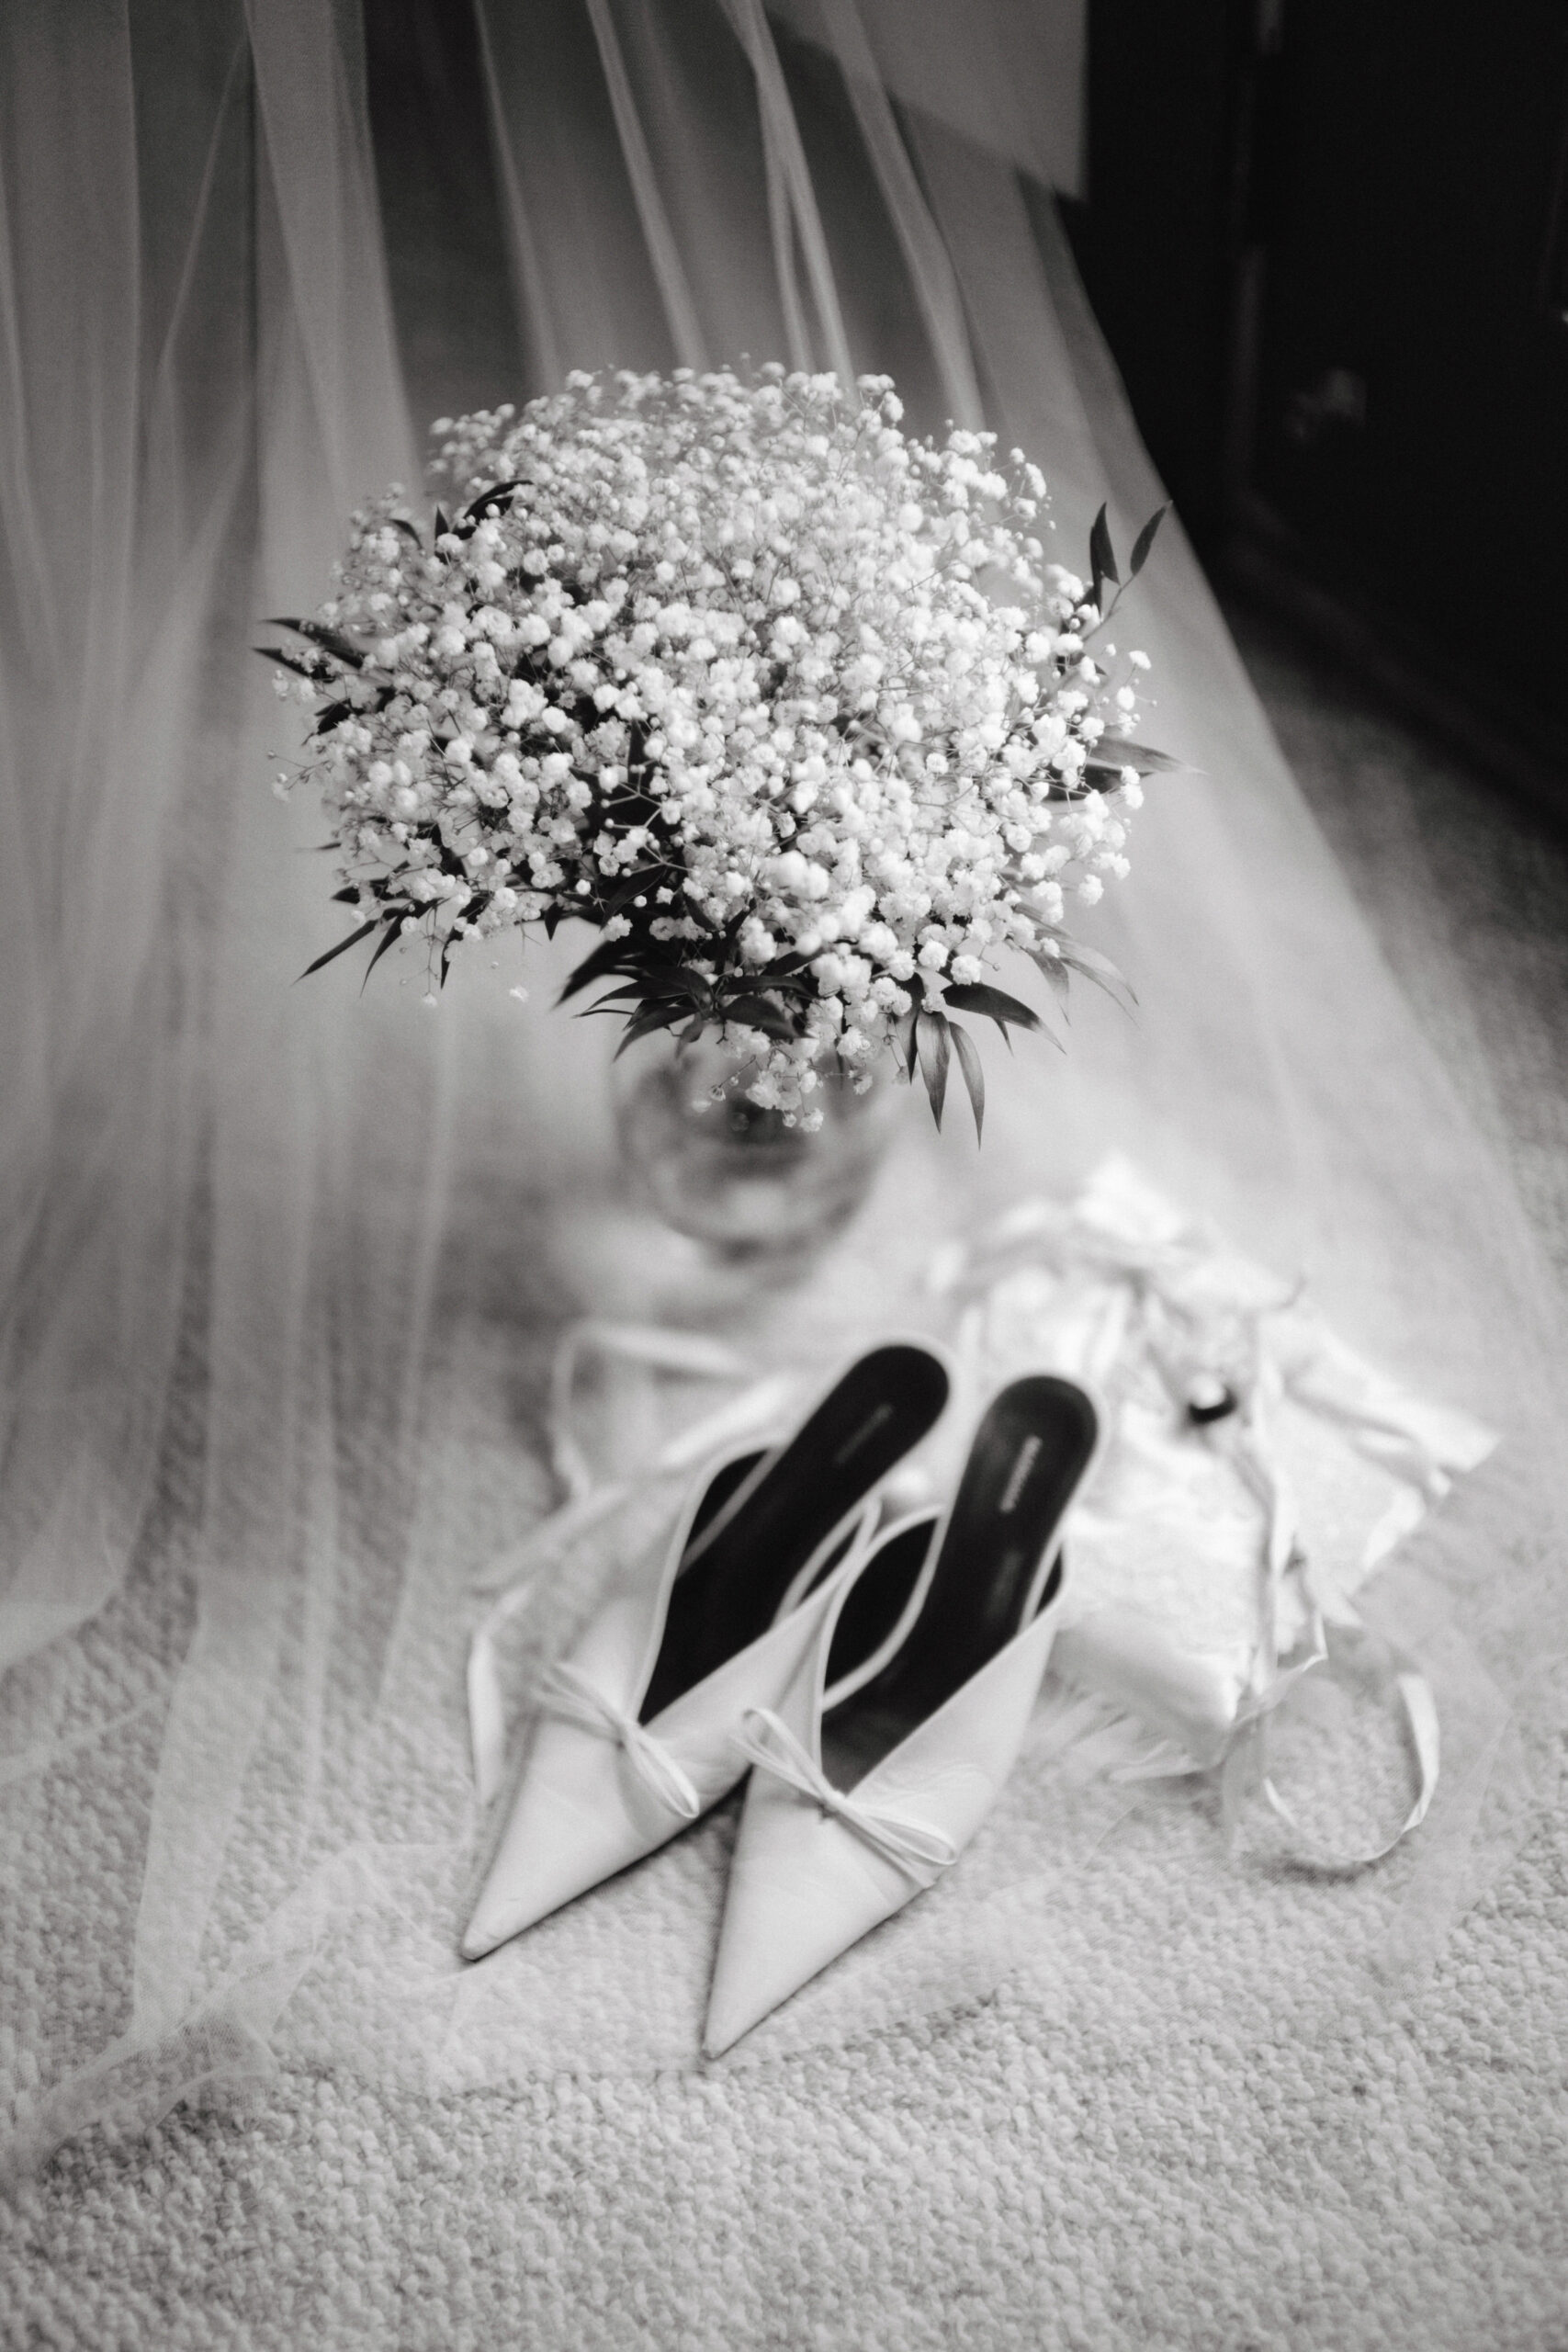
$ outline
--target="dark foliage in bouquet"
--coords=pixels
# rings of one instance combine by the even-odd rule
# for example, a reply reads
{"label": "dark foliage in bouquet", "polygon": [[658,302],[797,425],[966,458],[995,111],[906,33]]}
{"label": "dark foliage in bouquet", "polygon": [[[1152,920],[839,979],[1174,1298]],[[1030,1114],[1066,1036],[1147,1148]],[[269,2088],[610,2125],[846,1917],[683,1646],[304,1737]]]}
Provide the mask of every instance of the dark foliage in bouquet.
{"label": "dark foliage in bouquet", "polygon": [[[955,1012],[1035,1030],[1040,1015],[983,977],[998,950],[1021,950],[1061,996],[1074,973],[1115,988],[1115,971],[1064,928],[1067,890],[1088,904],[1127,868],[1122,847],[1143,775],[1175,763],[1132,740],[1145,656],[1089,650],[1121,582],[1103,509],[1092,532],[1089,582],[1043,559],[1043,479],[1019,451],[998,471],[992,435],[952,431],[942,447],[906,438],[891,382],[761,372],[573,378],[562,394],[435,426],[453,508],[422,527],[396,489],[357,514],[333,595],[314,618],[284,621],[301,649],[261,648],[313,715],[300,775],[320,785],[343,862],[337,896],[364,920],[310,968],[378,934],[370,967],[402,939],[423,937],[436,986],[458,946],[510,928],[581,919],[601,934],[564,990],[625,1019],[625,1042],[664,1029],[683,1042],[720,1030],[750,1100],[810,1127],[824,1069],[868,1087],[879,1063],[922,1079],[939,1122],[954,1057],[980,1125],[984,1097],[979,1056]],[[1158,514],[1132,550],[1129,581],[1150,552]]]}

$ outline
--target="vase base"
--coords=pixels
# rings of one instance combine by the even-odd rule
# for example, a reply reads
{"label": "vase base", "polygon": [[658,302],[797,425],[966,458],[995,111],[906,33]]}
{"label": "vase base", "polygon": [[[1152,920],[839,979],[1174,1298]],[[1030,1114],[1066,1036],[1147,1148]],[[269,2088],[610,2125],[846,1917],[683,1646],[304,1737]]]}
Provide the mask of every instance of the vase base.
{"label": "vase base", "polygon": [[793,1249],[719,1245],[674,1231],[624,1184],[559,1197],[551,1211],[547,1241],[554,1285],[581,1315],[608,1320],[711,1329],[772,1358],[781,1351],[811,1360],[876,1329],[919,1329],[930,1309],[924,1277],[933,1253],[952,1233],[956,1204],[940,1155],[917,1131],[888,1156],[863,1208]]}

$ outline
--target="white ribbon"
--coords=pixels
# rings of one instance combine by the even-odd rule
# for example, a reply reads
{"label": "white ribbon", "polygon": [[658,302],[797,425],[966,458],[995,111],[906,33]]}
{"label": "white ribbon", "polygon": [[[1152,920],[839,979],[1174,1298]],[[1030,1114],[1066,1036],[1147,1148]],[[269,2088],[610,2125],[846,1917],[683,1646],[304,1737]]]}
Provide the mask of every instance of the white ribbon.
{"label": "white ribbon", "polygon": [[704,1334],[673,1328],[618,1323],[588,1317],[567,1326],[558,1345],[551,1371],[547,1433],[552,1465],[570,1502],[588,1499],[599,1485],[574,1429],[574,1390],[584,1355],[591,1354],[690,1377],[740,1385],[726,1404],[667,1443],[660,1453],[660,1467],[677,1467],[724,1442],[733,1429],[742,1433],[756,1423],[753,1386],[769,1390],[761,1409],[773,1411],[778,1382],[758,1383],[751,1364],[733,1349]]}
{"label": "white ribbon", "polygon": [[536,1685],[536,1695],[541,1707],[558,1717],[617,1742],[636,1773],[655,1799],[683,1820],[694,1820],[703,1809],[701,1798],[688,1775],[667,1746],[566,1661],[548,1668]]}
{"label": "white ribbon", "polygon": [[[1073,1324],[1068,1336],[1093,1358],[1083,1366],[1114,1402],[1130,1330],[1165,1377],[1179,1406],[1194,1374],[1210,1371],[1235,1392],[1235,1413],[1191,1432],[1193,1441],[1225,1454],[1262,1510],[1258,1630],[1247,1689],[1240,1694],[1229,1731],[1221,1783],[1227,1827],[1235,1834],[1244,1796],[1257,1792],[1293,1834],[1301,1863],[1344,1873],[1378,1862],[1427,1817],[1441,1770],[1438,1712],[1429,1682],[1413,1659],[1370,1639],[1356,1611],[1301,1549],[1296,1501],[1282,1469],[1272,1418],[1283,1398],[1338,1428],[1348,1442],[1402,1486],[1367,1541],[1361,1567],[1370,1572],[1449,1490],[1454,1475],[1482,1461],[1495,1441],[1466,1415],[1425,1405],[1371,1370],[1301,1305],[1301,1283],[1287,1290],[1245,1261],[1225,1256],[1206,1228],[1188,1224],[1120,1161],[1107,1162],[1074,1207],[1043,1201],[1020,1203],[979,1239],[950,1245],[931,1261],[927,1282],[935,1292],[971,1302],[961,1330],[975,1359],[985,1356],[985,1322],[1000,1285],[1014,1274],[1037,1270],[1062,1284],[1077,1274],[1137,1303],[1137,1316]],[[1414,1802],[1393,1835],[1355,1851],[1333,1852],[1306,1832],[1262,1766],[1265,1719],[1305,1676],[1327,1671],[1358,1646],[1377,1664],[1372,1679],[1397,1696],[1415,1768]],[[1292,1585],[1304,1605],[1305,1629],[1291,1657],[1280,1657],[1281,1602]],[[1176,1769],[1179,1754],[1156,1769]]]}
{"label": "white ribbon", "polygon": [[[1357,1611],[1314,1569],[1296,1539],[1296,1502],[1280,1470],[1269,1430],[1263,1379],[1256,1379],[1251,1397],[1232,1421],[1219,1422],[1202,1433],[1210,1442],[1228,1451],[1266,1510],[1266,1592],[1263,1630],[1257,1667],[1259,1688],[1239,1707],[1234,1741],[1222,1782],[1222,1801],[1229,1836],[1237,1835],[1241,1802],[1250,1781],[1298,1842],[1294,1860],[1303,1866],[1335,1874],[1350,1874],[1381,1860],[1425,1819],[1435,1795],[1441,1768],[1438,1709],[1428,1681],[1413,1661],[1390,1649],[1377,1679],[1396,1690],[1415,1766],[1416,1790],[1407,1815],[1390,1836],[1355,1849],[1331,1849],[1306,1829],[1263,1768],[1264,1721],[1304,1675],[1333,1666],[1335,1646],[1371,1647]],[[1297,1658],[1281,1661],[1276,1641],[1280,1599],[1286,1578],[1297,1577],[1309,1611],[1308,1636]],[[1448,1482],[1424,1442],[1414,1430],[1402,1430],[1413,1485],[1440,1494]],[[1418,1524],[1426,1501],[1417,1494],[1409,1525]]]}
{"label": "white ribbon", "polygon": [[[1425,1820],[1435,1795],[1440,1770],[1440,1736],[1437,1705],[1427,1679],[1408,1657],[1368,1634],[1354,1609],[1339,1599],[1328,1619],[1314,1615],[1314,1649],[1300,1665],[1281,1669],[1275,1685],[1254,1708],[1243,1708],[1220,1782],[1226,1835],[1234,1841],[1239,1831],[1241,1809],[1248,1795],[1257,1791],[1296,1841],[1292,1860],[1298,1867],[1334,1876],[1348,1876],[1381,1860]],[[1303,1826],[1264,1767],[1267,1716],[1305,1670],[1335,1663],[1336,1652],[1377,1652],[1375,1680],[1385,1690],[1391,1683],[1398,1702],[1415,1770],[1415,1793],[1407,1814],[1393,1832],[1372,1844],[1352,1849],[1330,1847]]]}
{"label": "white ribbon", "polygon": [[[499,1792],[506,1775],[507,1728],[497,1642],[507,1623],[528,1606],[542,1576],[557,1567],[567,1551],[633,1497],[638,1484],[680,1475],[725,1446],[775,1424],[794,1393],[795,1382],[784,1373],[751,1378],[746,1358],[701,1334],[588,1319],[569,1326],[558,1346],[552,1374],[547,1430],[552,1463],[569,1499],[522,1540],[490,1562],[476,1579],[477,1589],[489,1592],[503,1587],[471,1636],[467,1672],[468,1704],[476,1788],[480,1804],[488,1805]],[[741,1384],[721,1406],[671,1438],[636,1471],[594,1486],[592,1470],[574,1431],[572,1398],[581,1358],[590,1351],[647,1368]]]}
{"label": "white ribbon", "polygon": [[487,1807],[499,1792],[505,1777],[507,1750],[506,1716],[497,1657],[497,1637],[506,1623],[530,1603],[537,1579],[536,1573],[511,1585],[471,1635],[466,1675],[470,1742],[477,1794],[480,1804]]}
{"label": "white ribbon", "polygon": [[838,1819],[923,1887],[930,1887],[941,1872],[956,1860],[956,1849],[942,1832],[861,1804],[831,1785],[822,1770],[780,1717],[768,1709],[748,1710],[734,1741],[751,1763],[782,1780],[831,1817]]}

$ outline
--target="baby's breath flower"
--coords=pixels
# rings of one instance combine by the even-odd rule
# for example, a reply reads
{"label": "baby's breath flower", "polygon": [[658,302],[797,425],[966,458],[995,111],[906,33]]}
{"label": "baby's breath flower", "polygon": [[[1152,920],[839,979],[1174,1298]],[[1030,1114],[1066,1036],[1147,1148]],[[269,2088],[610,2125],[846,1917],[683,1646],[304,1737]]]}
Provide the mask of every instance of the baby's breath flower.
{"label": "baby's breath flower", "polygon": [[1042,558],[1043,477],[1019,450],[1001,469],[992,435],[953,431],[943,447],[905,439],[890,380],[790,374],[770,365],[755,374],[573,375],[560,395],[436,424],[437,462],[456,511],[422,528],[395,491],[358,513],[333,593],[279,686],[319,702],[310,775],[324,795],[342,853],[342,887],[394,937],[423,933],[441,974],[457,947],[507,928],[573,914],[600,933],[594,965],[680,1022],[716,1021],[750,1064],[750,1097],[808,1130],[820,1121],[818,1069],[836,1055],[863,1085],[912,1011],[977,984],[998,945],[1055,956],[1065,886],[1090,905],[1124,870],[1125,819],[1143,798],[1129,729],[1139,690],[1089,652],[1100,614],[1083,578]]}

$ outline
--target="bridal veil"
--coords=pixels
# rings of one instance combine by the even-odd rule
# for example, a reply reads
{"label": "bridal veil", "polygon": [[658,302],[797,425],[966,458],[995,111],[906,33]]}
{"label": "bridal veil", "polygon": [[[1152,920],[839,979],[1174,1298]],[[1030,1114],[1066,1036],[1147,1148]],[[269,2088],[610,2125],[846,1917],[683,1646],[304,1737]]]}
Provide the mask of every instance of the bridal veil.
{"label": "bridal veil", "polygon": [[[454,2085],[688,2062],[725,1833],[711,1824],[608,1907],[578,1906],[490,1974],[458,1972],[454,1934],[477,1828],[463,1720],[463,1648],[483,1566],[557,1499],[538,1439],[549,1347],[613,1257],[602,1039],[547,1012],[551,960],[460,975],[435,1012],[385,964],[362,997],[345,964],[292,985],[331,936],[316,820],[267,790],[295,743],[251,647],[264,616],[315,605],[354,504],[394,479],[420,496],[424,393],[446,361],[395,319],[384,221],[411,217],[378,182],[358,0],[74,0],[0,17],[0,1252],[6,1299],[0,1661],[9,1670],[0,1778],[17,2130],[28,2145],[284,2062]],[[1191,768],[1151,782],[1130,878],[1089,933],[1134,979],[1139,1016],[1085,1002],[1065,1062],[1036,1047],[994,1085],[987,1146],[909,1132],[899,1232],[795,1349],[837,1345],[917,1280],[916,1258],[1022,1195],[1070,1189],[1111,1148],[1287,1282],[1300,1274],[1337,1331],[1415,1390],[1476,1414],[1502,1442],[1378,1579],[1370,1608],[1427,1666],[1444,1722],[1445,1778],[1427,1828],[1378,1871],[1341,1883],[1247,1879],[1205,1819],[1190,1850],[1213,1934],[1254,1939],[1259,1983],[1408,1988],[1541,1800],[1568,1616],[1558,1300],[1498,1160],[1468,1124],[1285,768],[1190,550],[1170,527],[1136,591],[1134,639],[1153,658],[1156,739]],[[1077,561],[1101,501],[1123,546],[1160,498],[1048,197],[1076,173],[1077,12],[970,1],[475,0],[472,141],[488,149],[502,229],[522,397],[576,368],[787,364],[895,375],[917,430],[984,422],[1045,469],[1063,560]],[[784,2031],[852,2036],[884,2000],[939,2005],[1131,1928],[1095,1840],[1124,1802],[1042,1767],[938,1949],[918,1922]],[[566,1571],[540,1605],[541,1643],[574,1606]]]}

